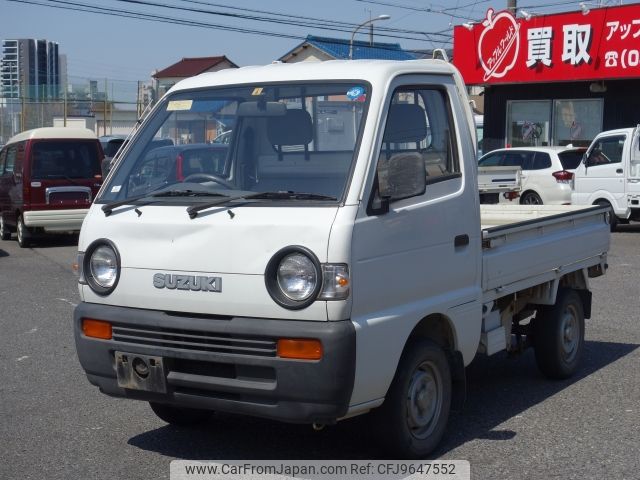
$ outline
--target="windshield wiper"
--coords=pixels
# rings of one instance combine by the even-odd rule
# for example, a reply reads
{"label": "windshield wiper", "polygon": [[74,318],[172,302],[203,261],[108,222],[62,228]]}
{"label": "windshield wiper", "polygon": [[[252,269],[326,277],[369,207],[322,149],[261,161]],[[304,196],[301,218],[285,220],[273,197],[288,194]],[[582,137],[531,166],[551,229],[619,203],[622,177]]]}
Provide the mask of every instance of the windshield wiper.
{"label": "windshield wiper", "polygon": [[282,199],[287,200],[324,200],[337,201],[336,197],[326,195],[288,191],[275,191],[273,192],[259,192],[247,195],[240,195],[233,197],[229,197],[206,203],[192,206],[187,208],[187,212],[192,220],[197,217],[198,212],[232,201],[239,200],[262,199],[278,200]]}
{"label": "windshield wiper", "polygon": [[202,191],[184,190],[164,190],[153,193],[148,193],[132,197],[122,200],[111,202],[104,205],[101,208],[105,215],[105,216],[109,216],[116,207],[131,204],[134,202],[147,198],[172,197],[190,197],[205,196],[228,197],[227,195],[219,193]]}

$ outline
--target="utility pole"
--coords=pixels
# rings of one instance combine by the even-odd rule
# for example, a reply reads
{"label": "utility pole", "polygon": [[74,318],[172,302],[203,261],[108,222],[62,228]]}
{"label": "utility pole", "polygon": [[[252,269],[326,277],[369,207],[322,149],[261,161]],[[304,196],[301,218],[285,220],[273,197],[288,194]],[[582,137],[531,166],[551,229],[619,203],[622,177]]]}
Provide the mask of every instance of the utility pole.
{"label": "utility pole", "polygon": [[516,16],[517,4],[517,0],[507,0],[507,10],[515,16]]}
{"label": "utility pole", "polygon": [[107,80],[105,77],[104,84],[104,95],[103,116],[103,135],[107,136],[107,125],[106,121],[107,113]]}

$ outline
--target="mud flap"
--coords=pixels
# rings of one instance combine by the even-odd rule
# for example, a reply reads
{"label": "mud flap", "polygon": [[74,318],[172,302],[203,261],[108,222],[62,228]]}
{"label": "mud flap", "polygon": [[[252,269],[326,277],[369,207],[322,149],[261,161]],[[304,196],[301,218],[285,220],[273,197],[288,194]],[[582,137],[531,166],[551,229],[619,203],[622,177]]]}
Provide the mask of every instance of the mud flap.
{"label": "mud flap", "polygon": [[455,411],[459,411],[463,409],[466,398],[466,377],[463,359],[461,352],[456,351],[448,353],[448,358],[451,371],[452,385],[452,398],[451,409]]}

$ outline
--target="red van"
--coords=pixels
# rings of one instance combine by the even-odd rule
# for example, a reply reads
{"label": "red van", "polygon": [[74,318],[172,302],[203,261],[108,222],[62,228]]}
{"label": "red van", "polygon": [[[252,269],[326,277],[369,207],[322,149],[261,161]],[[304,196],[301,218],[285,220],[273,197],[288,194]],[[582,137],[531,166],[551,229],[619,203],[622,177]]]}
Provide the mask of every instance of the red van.
{"label": "red van", "polygon": [[54,128],[28,130],[12,137],[0,152],[0,237],[4,240],[9,240],[13,231],[17,232],[17,239],[20,247],[27,247],[34,237],[50,232],[67,232],[78,231],[92,201],[102,184],[101,163],[104,156],[97,136],[91,130],[78,128]]}

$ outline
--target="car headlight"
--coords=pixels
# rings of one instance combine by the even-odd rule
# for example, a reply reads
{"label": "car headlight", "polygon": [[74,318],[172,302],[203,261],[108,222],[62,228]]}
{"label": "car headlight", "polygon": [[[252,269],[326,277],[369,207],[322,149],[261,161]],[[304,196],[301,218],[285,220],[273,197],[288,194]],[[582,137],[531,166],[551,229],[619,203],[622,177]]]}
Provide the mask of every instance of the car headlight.
{"label": "car headlight", "polygon": [[295,252],[288,255],[283,258],[280,263],[277,272],[277,282],[280,289],[284,295],[294,301],[303,301],[308,299],[314,291],[318,283],[318,272],[312,260],[304,254]]}
{"label": "car headlight", "polygon": [[269,293],[276,303],[288,309],[303,309],[315,301],[322,285],[321,268],[319,261],[311,251],[303,247],[297,246],[291,246],[283,249],[276,253],[269,262],[265,274],[265,283]]}
{"label": "car headlight", "polygon": [[84,279],[93,291],[100,295],[108,295],[114,290],[119,280],[120,268],[120,257],[115,246],[111,241],[104,239],[99,239],[92,243],[86,251],[84,255],[83,266]]}

